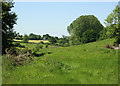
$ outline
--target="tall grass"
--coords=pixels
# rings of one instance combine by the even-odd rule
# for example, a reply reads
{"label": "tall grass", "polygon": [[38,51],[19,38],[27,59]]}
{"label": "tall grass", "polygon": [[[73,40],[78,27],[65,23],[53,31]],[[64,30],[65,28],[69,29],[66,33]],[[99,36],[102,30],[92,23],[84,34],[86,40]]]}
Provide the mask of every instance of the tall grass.
{"label": "tall grass", "polygon": [[[3,84],[117,84],[118,82],[118,50],[114,50],[105,48],[103,47],[107,44],[111,44],[113,43],[113,39],[109,39],[101,41],[86,44],[84,45],[77,45],[68,47],[50,48],[45,48],[39,51],[46,52],[52,52],[40,57],[36,57],[36,60],[33,62],[29,64],[27,64],[23,66],[19,66],[15,68],[11,69],[7,68],[10,66],[6,65],[3,65]],[[28,45],[29,47],[33,47],[31,43],[31,45],[32,46]],[[5,64],[6,64],[4,61],[2,62]]]}

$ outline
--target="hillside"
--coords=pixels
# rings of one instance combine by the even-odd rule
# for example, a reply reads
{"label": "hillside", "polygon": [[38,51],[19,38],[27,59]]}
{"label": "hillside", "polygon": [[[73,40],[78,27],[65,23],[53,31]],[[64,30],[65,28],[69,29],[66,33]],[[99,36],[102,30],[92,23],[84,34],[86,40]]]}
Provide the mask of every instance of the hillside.
{"label": "hillside", "polygon": [[[10,67],[13,69],[7,68],[6,63],[4,58],[3,61],[3,84],[117,84],[118,82],[118,50],[109,49],[105,48],[105,45],[110,44],[112,44],[114,40],[112,39],[106,39],[108,40],[104,40],[86,44],[82,45],[78,45],[67,47],[52,47],[46,48],[39,50],[42,52],[51,52],[50,54],[46,54],[44,55],[39,57],[35,57],[35,61],[31,63],[27,64],[23,66],[14,67]],[[29,47],[30,49],[30,44],[33,48],[33,45],[29,43]]]}

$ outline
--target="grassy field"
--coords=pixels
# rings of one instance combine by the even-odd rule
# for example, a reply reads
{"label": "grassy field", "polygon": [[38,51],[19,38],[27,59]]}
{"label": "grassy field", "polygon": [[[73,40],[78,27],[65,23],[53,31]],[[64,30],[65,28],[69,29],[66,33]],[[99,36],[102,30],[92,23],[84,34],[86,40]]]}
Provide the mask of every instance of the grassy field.
{"label": "grassy field", "polygon": [[[48,43],[50,41],[46,40],[29,40],[28,42],[38,43],[41,42]],[[21,41],[23,40],[18,40],[14,39],[14,41]]]}
{"label": "grassy field", "polygon": [[[116,50],[104,48],[106,44],[112,44],[114,40],[112,39],[106,39],[108,40],[99,41],[82,45],[78,45],[67,47],[52,47],[41,49],[40,52],[51,52],[51,54],[46,54],[43,56],[39,57],[35,57],[35,61],[29,64],[27,64],[23,66],[19,66],[15,68],[10,69],[5,65],[3,65],[3,77],[2,75],[3,80],[3,84],[117,84],[118,82],[118,50]],[[30,49],[34,48],[34,45],[33,44],[25,44],[26,47],[27,45]],[[3,58],[3,64],[5,64],[5,60]]]}

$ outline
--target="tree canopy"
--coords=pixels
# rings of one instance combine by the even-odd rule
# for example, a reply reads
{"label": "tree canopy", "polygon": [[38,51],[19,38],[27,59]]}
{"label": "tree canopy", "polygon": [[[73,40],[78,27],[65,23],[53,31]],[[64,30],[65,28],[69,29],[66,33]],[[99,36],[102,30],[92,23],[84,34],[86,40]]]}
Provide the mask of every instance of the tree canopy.
{"label": "tree canopy", "polygon": [[[70,38],[70,43],[73,44],[78,44],[90,42],[97,40],[99,37],[99,33],[102,29],[103,31],[103,26],[97,18],[93,15],[84,15],[86,16],[81,16],[75,20],[70,24],[71,25],[67,27],[67,30],[70,35],[71,35]],[[94,34],[91,35],[92,31]],[[89,36],[91,37],[93,38],[89,38]],[[87,36],[84,35],[87,34]],[[86,38],[86,42],[85,40]]]}
{"label": "tree canopy", "polygon": [[12,2],[10,2],[6,0],[7,1],[2,2],[2,17],[1,15],[2,19],[2,53],[5,53],[4,50],[5,52],[5,49],[10,47],[12,43],[11,44],[13,37],[14,39],[14,31],[13,30],[14,24],[16,24],[17,17],[16,13],[12,12],[11,9],[11,8],[15,7],[13,5],[15,4]]}
{"label": "tree canopy", "polygon": [[113,11],[111,11],[113,12],[109,14],[105,20],[105,22],[104,22],[106,26],[105,30],[106,28],[106,35],[113,38],[115,37],[117,45],[118,44],[120,44],[120,28],[118,27],[119,23],[118,25],[119,21],[118,23],[118,18],[120,18],[120,7],[117,5]]}
{"label": "tree canopy", "polygon": [[43,38],[39,35],[35,35],[37,34],[30,33],[29,35],[29,39],[32,40],[41,40]]}

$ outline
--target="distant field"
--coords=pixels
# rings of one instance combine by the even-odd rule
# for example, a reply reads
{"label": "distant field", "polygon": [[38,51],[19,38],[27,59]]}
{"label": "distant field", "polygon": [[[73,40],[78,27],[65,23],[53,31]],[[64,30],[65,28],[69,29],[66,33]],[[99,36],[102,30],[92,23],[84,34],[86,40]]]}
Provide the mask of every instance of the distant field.
{"label": "distant field", "polygon": [[[105,45],[110,44],[112,44],[114,40],[112,39],[106,39],[108,40],[99,41],[82,45],[78,45],[67,47],[62,47],[50,48],[52,47],[42,49],[38,52],[51,52],[51,54],[46,54],[42,56],[38,57],[35,58],[35,61],[29,64],[22,66],[17,67],[15,68],[10,66],[6,66],[6,60],[3,59],[3,74],[2,78],[3,80],[3,84],[117,84],[118,82],[118,50],[109,49],[105,48]],[[23,43],[31,49],[35,47],[33,46],[36,44],[31,44]]]}
{"label": "distant field", "polygon": [[[47,43],[50,41],[46,40],[29,40],[28,42],[38,43],[42,41],[42,42]],[[21,41],[23,40],[18,40],[14,39],[14,41]]]}

